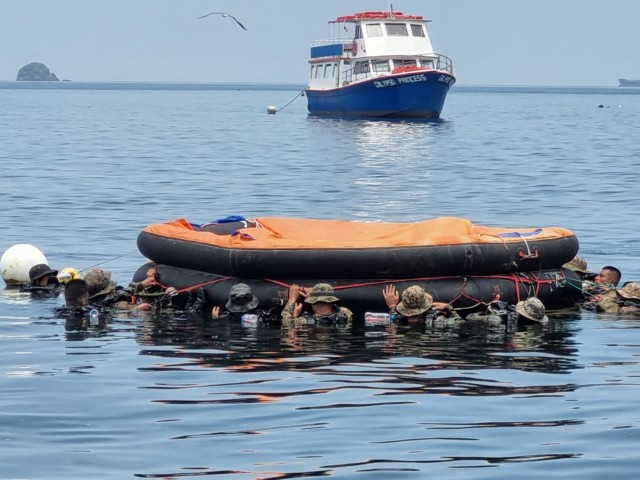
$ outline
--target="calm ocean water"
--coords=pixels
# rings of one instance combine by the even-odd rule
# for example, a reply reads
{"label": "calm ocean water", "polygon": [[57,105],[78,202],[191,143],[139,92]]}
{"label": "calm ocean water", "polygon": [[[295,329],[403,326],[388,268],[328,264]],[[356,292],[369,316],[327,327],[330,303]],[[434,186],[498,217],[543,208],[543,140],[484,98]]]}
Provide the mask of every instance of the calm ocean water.
{"label": "calm ocean water", "polygon": [[[0,290],[0,409],[2,452],[0,479],[177,478],[187,477],[261,479],[324,476],[339,478],[495,478],[637,478],[640,426],[640,317],[616,317],[583,312],[556,313],[548,326],[508,333],[404,332],[372,334],[361,329],[335,334],[218,324],[200,317],[118,314],[107,326],[81,331],[70,329],[52,312],[60,300],[34,301],[13,290]],[[136,235],[147,224],[183,217],[198,223],[234,214],[407,221],[446,215],[465,217],[481,224],[508,226],[562,226],[574,231],[592,271],[611,263],[623,270],[623,281],[640,279],[638,172],[640,168],[640,89],[455,87],[448,97],[441,121],[352,121],[307,117],[305,98],[298,98],[276,115],[266,115],[267,105],[284,106],[298,95],[302,86],[98,84],[36,85],[0,83],[1,252],[18,242],[38,245],[54,268],[103,266],[123,285],[144,260],[136,249]]]}

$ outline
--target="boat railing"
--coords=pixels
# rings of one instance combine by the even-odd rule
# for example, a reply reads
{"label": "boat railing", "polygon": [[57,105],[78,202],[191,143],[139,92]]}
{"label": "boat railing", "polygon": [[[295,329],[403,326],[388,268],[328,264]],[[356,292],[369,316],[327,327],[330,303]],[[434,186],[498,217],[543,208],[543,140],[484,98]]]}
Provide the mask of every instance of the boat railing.
{"label": "boat railing", "polygon": [[444,55],[438,54],[435,59],[435,68],[439,70],[443,70],[448,72],[453,75],[453,64],[452,60],[448,57]]}
{"label": "boat railing", "polygon": [[346,45],[347,44],[351,45],[353,41],[353,37],[337,37],[321,40],[316,40],[311,43],[311,47],[323,46],[327,45],[340,44]]}
{"label": "boat railing", "polygon": [[[357,67],[359,71],[354,73],[355,66],[344,70],[341,75],[340,85],[345,86],[355,81],[360,81],[390,73],[391,72],[372,72],[369,64],[369,69],[366,71],[362,71],[360,66]],[[406,56],[407,59],[416,59],[416,58],[429,60],[433,62],[433,67],[437,70],[445,71],[453,75],[453,63],[451,59],[445,55],[433,54],[434,55]],[[398,56],[392,56],[396,59],[406,57]]]}

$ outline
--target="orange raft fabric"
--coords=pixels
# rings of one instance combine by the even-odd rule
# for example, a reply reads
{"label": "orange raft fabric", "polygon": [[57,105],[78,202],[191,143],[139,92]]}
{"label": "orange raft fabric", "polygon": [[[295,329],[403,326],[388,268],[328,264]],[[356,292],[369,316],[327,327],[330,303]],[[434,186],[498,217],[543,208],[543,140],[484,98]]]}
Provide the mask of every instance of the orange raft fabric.
{"label": "orange raft fabric", "polygon": [[[152,225],[145,227],[144,232],[163,237],[232,249],[268,250],[289,249],[349,249],[454,245],[473,244],[500,244],[521,243],[531,240],[547,240],[571,237],[575,234],[569,230],[557,227],[512,228],[479,226],[465,219],[454,217],[441,217],[413,223],[380,223],[352,221],[304,219],[279,217],[267,217],[254,219],[258,227],[238,229],[238,235],[218,235],[213,233],[194,229],[186,219],[180,219],[167,223]],[[501,238],[500,234],[508,234]]]}

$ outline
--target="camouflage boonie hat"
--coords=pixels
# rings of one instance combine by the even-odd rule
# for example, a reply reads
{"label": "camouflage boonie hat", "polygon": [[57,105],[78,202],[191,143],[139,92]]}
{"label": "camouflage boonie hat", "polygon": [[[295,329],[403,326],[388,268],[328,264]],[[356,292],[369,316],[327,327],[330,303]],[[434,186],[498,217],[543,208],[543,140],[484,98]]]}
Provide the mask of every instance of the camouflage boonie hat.
{"label": "camouflage boonie hat", "polygon": [[258,306],[259,302],[258,298],[254,296],[250,287],[250,286],[244,283],[235,284],[231,289],[229,298],[225,306],[228,311],[235,313],[244,313],[254,309]]}
{"label": "camouflage boonie hat", "polygon": [[334,295],[334,291],[333,287],[329,284],[325,283],[319,283],[314,286],[305,301],[307,303],[313,304],[317,302],[334,303],[340,300]]}
{"label": "camouflage boonie hat", "polygon": [[640,301],[640,283],[630,282],[625,285],[621,288],[616,290],[617,295],[622,298],[626,300],[636,300]]}
{"label": "camouflage boonie hat", "polygon": [[545,307],[543,303],[536,297],[531,297],[523,301],[517,302],[515,309],[518,314],[530,320],[537,322],[545,322],[549,320],[545,313]]}
{"label": "camouflage boonie hat", "polygon": [[563,267],[578,273],[589,273],[587,269],[587,262],[583,258],[579,256],[575,256],[572,260],[563,265]]}
{"label": "camouflage boonie hat", "polygon": [[427,293],[419,286],[413,285],[404,290],[401,297],[402,299],[400,303],[396,306],[397,311],[402,315],[406,317],[409,317],[421,314],[427,311],[431,306],[433,302],[433,297]]}
{"label": "camouflage boonie hat", "polygon": [[89,298],[93,298],[98,296],[105,295],[114,290],[116,286],[116,282],[111,280],[111,272],[95,268],[89,271],[83,276],[86,283],[89,294]]}

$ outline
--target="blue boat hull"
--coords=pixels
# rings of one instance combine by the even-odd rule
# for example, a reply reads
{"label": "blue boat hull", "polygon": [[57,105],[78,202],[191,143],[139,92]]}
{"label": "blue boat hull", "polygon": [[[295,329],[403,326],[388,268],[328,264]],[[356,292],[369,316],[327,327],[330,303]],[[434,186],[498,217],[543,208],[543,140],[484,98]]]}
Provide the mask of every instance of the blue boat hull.
{"label": "blue boat hull", "polygon": [[455,82],[455,76],[439,71],[425,71],[379,77],[329,90],[306,89],[309,113],[315,115],[399,118],[436,118],[440,116],[449,89]]}

